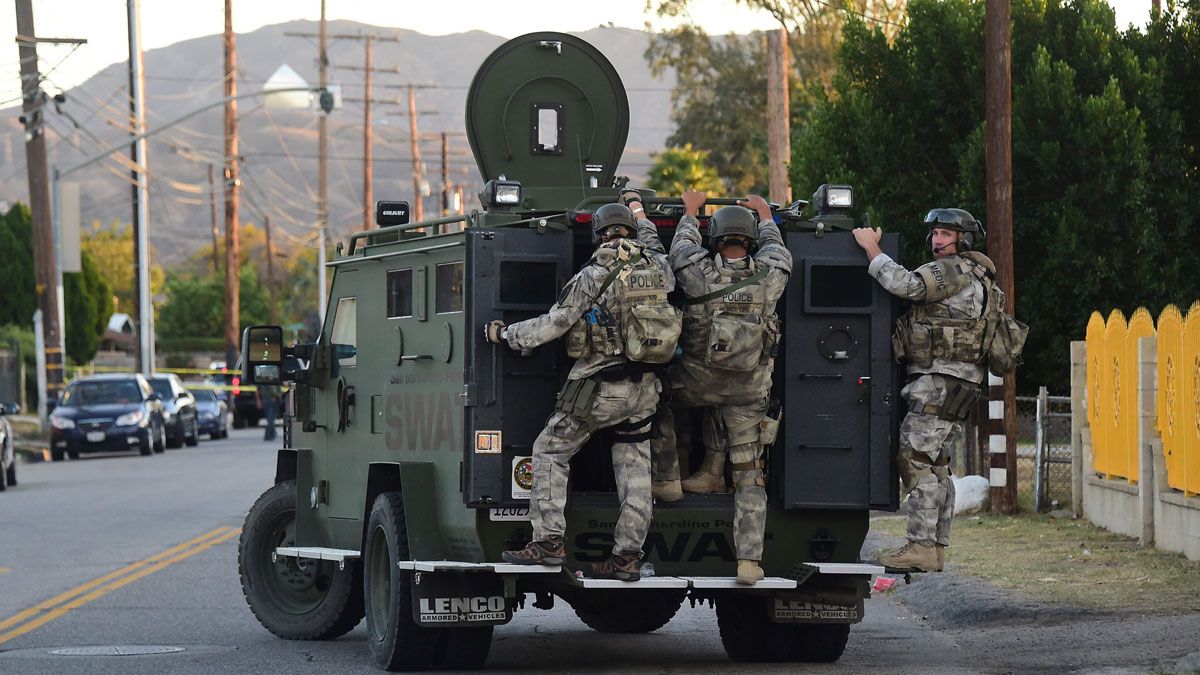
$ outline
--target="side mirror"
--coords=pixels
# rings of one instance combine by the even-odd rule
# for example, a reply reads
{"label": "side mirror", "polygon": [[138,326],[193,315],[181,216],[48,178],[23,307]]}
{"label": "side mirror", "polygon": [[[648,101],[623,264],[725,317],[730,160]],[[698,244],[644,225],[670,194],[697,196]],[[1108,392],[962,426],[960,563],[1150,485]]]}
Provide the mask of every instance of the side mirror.
{"label": "side mirror", "polygon": [[268,326],[254,325],[246,328],[243,332],[241,349],[243,369],[242,384],[264,384],[271,385],[280,384],[282,380],[283,340],[282,328],[278,326]]}

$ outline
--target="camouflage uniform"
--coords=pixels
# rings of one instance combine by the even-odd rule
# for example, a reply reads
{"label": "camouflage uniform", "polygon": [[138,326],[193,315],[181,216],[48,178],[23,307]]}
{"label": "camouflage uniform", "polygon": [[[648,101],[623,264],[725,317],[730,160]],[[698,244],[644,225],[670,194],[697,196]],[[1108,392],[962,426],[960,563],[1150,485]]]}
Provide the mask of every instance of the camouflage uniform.
{"label": "camouflage uniform", "polygon": [[[600,382],[592,407],[581,416],[554,412],[533,445],[533,483],[530,510],[535,542],[564,535],[570,459],[598,429],[618,427],[618,441],[612,446],[612,457],[621,510],[615,532],[614,553],[640,553],[648,531],[651,513],[650,446],[648,438],[631,442],[619,441],[622,436],[648,435],[662,388],[657,377],[647,373],[636,377]],[[563,336],[595,304],[611,308],[618,289],[613,284],[598,298],[594,298],[616,260],[620,240],[600,245],[591,261],[568,282],[555,305],[544,315],[507,326],[504,338],[514,350],[530,349]],[[608,356],[595,352],[577,360],[567,378],[572,381],[604,376],[600,371],[631,363],[622,355]],[[665,271],[669,289],[675,285],[656,227],[648,221],[638,222],[637,241],[644,246],[643,253]]]}
{"label": "camouflage uniform", "polygon": [[[909,383],[901,390],[909,410],[902,423],[900,433],[899,469],[908,498],[903,509],[908,515],[908,541],[930,545],[949,546],[955,493],[949,470],[951,443],[954,437],[963,433],[963,421],[943,419],[933,409],[942,407],[950,391],[967,386],[977,390],[987,374],[981,364],[933,355],[927,359],[909,356],[906,360]],[[982,254],[970,252],[938,259],[910,272],[885,254],[878,255],[871,262],[868,271],[888,292],[918,304],[917,311],[928,317],[951,319],[973,319],[982,316],[985,303],[985,287],[979,276],[995,269]],[[948,288],[938,281],[949,266],[959,269]],[[931,283],[937,300],[929,300]]]}
{"label": "camouflage uniform", "polygon": [[[668,255],[678,283],[688,298],[696,298],[726,287],[757,272],[762,265],[769,270],[755,286],[743,288],[756,294],[753,300],[737,291],[701,304],[689,304],[684,317],[683,360],[670,370],[673,404],[681,406],[710,406],[723,436],[721,445],[728,448],[735,488],[734,538],[738,560],[761,561],[766,517],[766,496],[762,465],[763,446],[759,443],[759,427],[767,409],[773,364],[770,352],[778,333],[775,305],[784,292],[793,262],[776,224],[770,219],[759,223],[758,251],[750,258],[730,261],[703,248],[697,219],[691,215],[681,218]],[[756,336],[765,343],[759,362],[750,370],[731,370],[708,364],[704,353],[711,341],[707,329],[713,313],[732,309],[740,303],[744,310],[758,312],[767,337]],[[671,436],[655,443],[655,480],[670,480],[680,478],[678,453]],[[660,424],[663,429],[672,428],[673,418],[667,414]],[[747,300],[761,304],[756,311]]]}

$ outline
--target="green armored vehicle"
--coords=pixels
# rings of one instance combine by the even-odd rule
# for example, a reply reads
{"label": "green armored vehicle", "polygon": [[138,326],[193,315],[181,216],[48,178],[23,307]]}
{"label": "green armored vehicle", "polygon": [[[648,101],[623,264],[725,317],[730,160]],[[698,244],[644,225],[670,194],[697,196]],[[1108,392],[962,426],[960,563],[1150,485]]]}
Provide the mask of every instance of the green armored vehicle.
{"label": "green armored vehicle", "polygon": [[[784,327],[774,380],[783,423],[777,442],[767,452],[769,509],[763,566],[768,578],[749,588],[734,583],[733,494],[688,495],[674,504],[657,503],[644,551],[655,572],[635,582],[579,578],[573,571],[607,556],[618,508],[607,433],[600,432],[574,457],[567,511],[567,561],[563,568],[501,564],[501,554],[530,540],[531,448],[572,365],[559,341],[522,354],[487,343],[481,329],[491,319],[511,323],[542,314],[593,252],[591,212],[619,197],[618,165],[628,130],[627,94],[613,66],[592,46],[570,35],[537,32],[506,42],[482,64],[467,99],[467,135],[483,178],[482,212],[407,224],[404,203],[380,202],[377,229],[356,234],[328,265],[333,274],[325,325],[317,343],[285,347],[278,326],[251,326],[243,334],[243,364],[246,383],[293,383],[285,408],[288,421],[274,481],[247,516],[239,551],[239,569],[247,602],[265,628],[285,639],[328,639],[347,633],[365,617],[372,659],[385,670],[478,668],[486,661],[495,625],[507,623],[528,602],[541,610],[566,600],[587,625],[604,632],[649,632],[667,623],[685,600],[715,605],[722,640],[730,657],[740,661],[834,661],[843,653],[851,624],[861,621],[871,576],[883,568],[857,562],[872,509],[896,509],[898,496],[894,446],[901,411],[898,372],[891,358],[890,335],[897,306],[866,274],[866,261],[850,234],[851,190],[844,186],[821,186],[811,219],[800,215],[801,203],[775,212],[796,265],[779,309]],[[679,201],[643,192],[643,203],[667,244],[682,211]],[[703,453],[699,419],[680,422],[680,443],[697,464]],[[899,240],[888,234],[883,248],[897,258]]]}

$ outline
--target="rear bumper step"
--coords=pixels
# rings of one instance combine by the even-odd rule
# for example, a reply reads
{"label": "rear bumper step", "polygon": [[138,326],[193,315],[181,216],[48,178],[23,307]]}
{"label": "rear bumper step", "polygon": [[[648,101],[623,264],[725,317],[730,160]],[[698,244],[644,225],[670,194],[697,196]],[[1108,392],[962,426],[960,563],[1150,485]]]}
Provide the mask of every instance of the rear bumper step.
{"label": "rear bumper step", "polygon": [[[768,577],[752,586],[739,584],[735,577],[655,576],[632,582],[606,579],[572,578],[572,584],[585,588],[665,588],[713,590],[728,589],[788,590],[798,588],[797,580],[778,577]],[[410,560],[397,562],[398,569],[419,572],[487,572],[501,574],[557,574],[563,571],[562,566],[520,565],[505,563],[483,563],[443,560]],[[339,568],[344,568],[346,561],[358,560],[362,554],[357,550],[319,547],[279,547],[273,554],[273,559],[278,556],[303,558],[339,562]],[[882,566],[866,563],[836,563],[806,562],[801,565],[814,569],[815,574],[828,575],[877,576],[886,573]]]}

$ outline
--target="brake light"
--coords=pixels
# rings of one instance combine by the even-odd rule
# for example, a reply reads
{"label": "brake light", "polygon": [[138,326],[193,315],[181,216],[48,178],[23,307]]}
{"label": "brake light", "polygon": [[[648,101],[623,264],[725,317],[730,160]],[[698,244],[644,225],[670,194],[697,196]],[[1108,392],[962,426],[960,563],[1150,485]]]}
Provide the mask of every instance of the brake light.
{"label": "brake light", "polygon": [[240,391],[239,384],[240,386],[240,377],[234,376],[232,379],[233,395],[235,396],[239,395]]}
{"label": "brake light", "polygon": [[593,218],[593,214],[590,212],[580,212],[573,215],[574,222],[581,224],[586,224],[591,222]]}

